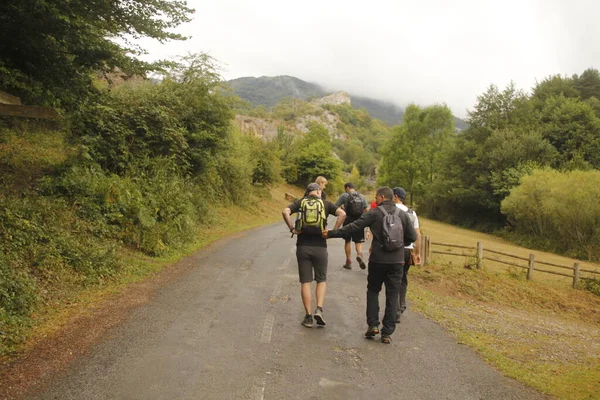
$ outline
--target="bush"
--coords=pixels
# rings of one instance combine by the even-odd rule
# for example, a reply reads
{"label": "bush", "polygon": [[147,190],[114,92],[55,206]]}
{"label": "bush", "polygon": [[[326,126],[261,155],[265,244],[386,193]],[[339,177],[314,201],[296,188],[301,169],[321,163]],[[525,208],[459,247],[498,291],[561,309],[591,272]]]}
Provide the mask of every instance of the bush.
{"label": "bush", "polygon": [[523,177],[521,185],[511,190],[510,194],[502,203],[502,211],[507,217],[513,231],[522,237],[528,237],[539,246],[564,252],[572,256],[593,260],[600,260],[600,202],[600,171],[579,171],[561,172],[550,170],[536,170],[529,176]]}

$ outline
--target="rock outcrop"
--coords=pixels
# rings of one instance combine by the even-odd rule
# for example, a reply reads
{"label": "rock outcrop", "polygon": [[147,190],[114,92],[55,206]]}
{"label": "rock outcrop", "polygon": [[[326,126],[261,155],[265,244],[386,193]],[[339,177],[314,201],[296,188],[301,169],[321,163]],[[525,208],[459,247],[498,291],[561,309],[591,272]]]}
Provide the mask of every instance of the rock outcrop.
{"label": "rock outcrop", "polygon": [[277,121],[270,120],[240,115],[235,116],[235,122],[239,127],[242,134],[258,137],[267,140],[271,140],[277,136],[277,128],[279,124]]}
{"label": "rock outcrop", "polygon": [[323,97],[312,101],[311,103],[320,106],[327,104],[336,105],[348,104],[349,106],[351,103],[351,99],[348,93],[341,91],[342,92],[337,92]]}

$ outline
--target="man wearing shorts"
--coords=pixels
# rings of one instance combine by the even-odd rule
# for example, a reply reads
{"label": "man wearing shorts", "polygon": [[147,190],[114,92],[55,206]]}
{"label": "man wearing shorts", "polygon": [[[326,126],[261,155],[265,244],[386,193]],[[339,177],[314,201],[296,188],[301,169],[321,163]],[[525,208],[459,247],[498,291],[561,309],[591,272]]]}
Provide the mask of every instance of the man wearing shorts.
{"label": "man wearing shorts", "polygon": [[[353,183],[347,182],[344,186],[345,192],[337,200],[335,204],[338,207],[343,206],[346,213],[346,218],[344,221],[344,226],[349,224],[359,219],[363,213],[368,210],[368,204],[366,198],[361,194],[356,191]],[[354,242],[357,255],[356,259],[361,269],[365,269],[366,265],[364,262],[362,250],[362,245],[365,240],[365,232],[362,230],[344,238],[345,242],[345,250],[346,260],[343,267],[347,269],[351,269],[351,259],[352,249],[351,242]],[[360,211],[353,214],[350,212],[349,203],[351,196],[358,196],[358,198],[362,203]]]}
{"label": "man wearing shorts", "polygon": [[314,319],[319,326],[326,326],[323,314],[323,308],[326,292],[326,282],[328,258],[327,241],[322,237],[320,228],[312,230],[307,228],[297,229],[291,219],[291,214],[297,213],[301,210],[303,199],[317,199],[322,204],[324,212],[323,227],[327,222],[327,216],[332,215],[338,216],[334,228],[339,228],[342,224],[346,215],[344,211],[329,201],[321,199],[322,188],[316,183],[312,183],[307,186],[305,198],[295,201],[282,211],[283,218],[291,233],[297,234],[296,252],[302,300],[305,310],[305,316],[301,324],[307,327],[313,327],[313,314],[311,314],[311,284],[314,279],[317,283],[316,288],[316,309],[314,313]]}

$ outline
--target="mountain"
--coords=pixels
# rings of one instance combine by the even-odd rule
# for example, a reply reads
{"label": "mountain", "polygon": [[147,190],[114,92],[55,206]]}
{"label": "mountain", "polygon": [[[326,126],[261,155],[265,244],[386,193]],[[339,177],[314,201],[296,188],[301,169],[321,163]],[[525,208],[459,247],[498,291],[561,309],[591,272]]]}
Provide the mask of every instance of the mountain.
{"label": "mountain", "polygon": [[[231,80],[227,82],[236,95],[256,106],[262,105],[268,107],[274,106],[285,98],[295,98],[303,100],[307,100],[318,97],[322,97],[330,93],[322,87],[316,84],[307,82],[291,76],[283,76],[269,77],[263,76],[258,78],[252,77],[244,77]],[[351,94],[351,105],[357,109],[365,109],[374,118],[380,119],[390,125],[397,125],[402,121],[405,111],[394,103]],[[459,118],[455,118],[456,128],[461,130],[469,126]]]}
{"label": "mountain", "polygon": [[239,97],[251,103],[256,106],[261,105],[269,107],[274,106],[285,98],[295,98],[305,100],[315,97],[322,97],[328,94],[323,88],[315,84],[306,82],[297,78],[289,76],[284,76],[268,77],[264,76],[259,78],[251,77],[244,77],[228,81],[227,83]]}

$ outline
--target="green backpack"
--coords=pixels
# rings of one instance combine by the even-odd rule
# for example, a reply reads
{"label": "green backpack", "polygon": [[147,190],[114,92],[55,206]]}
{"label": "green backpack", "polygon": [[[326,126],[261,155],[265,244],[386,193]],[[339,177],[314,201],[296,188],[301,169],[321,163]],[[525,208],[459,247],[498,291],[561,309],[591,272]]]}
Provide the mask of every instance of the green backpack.
{"label": "green backpack", "polygon": [[325,226],[325,222],[327,218],[324,203],[322,199],[313,197],[306,197],[301,200],[300,209],[298,213],[298,218],[296,221],[296,229],[304,233],[320,235]]}

